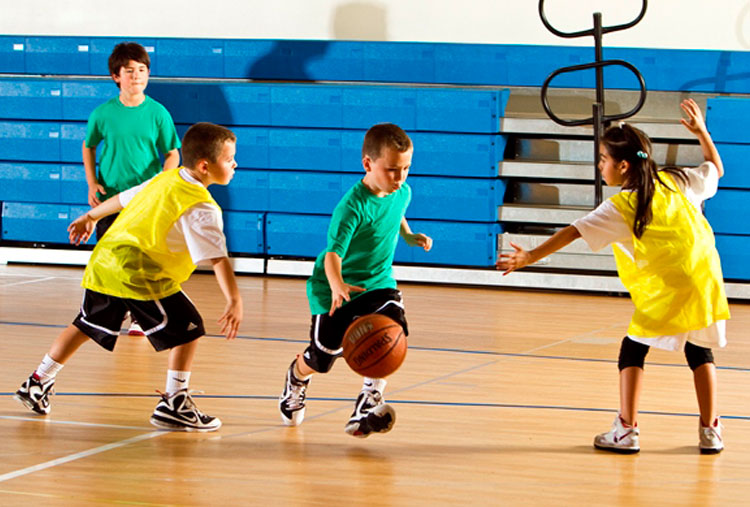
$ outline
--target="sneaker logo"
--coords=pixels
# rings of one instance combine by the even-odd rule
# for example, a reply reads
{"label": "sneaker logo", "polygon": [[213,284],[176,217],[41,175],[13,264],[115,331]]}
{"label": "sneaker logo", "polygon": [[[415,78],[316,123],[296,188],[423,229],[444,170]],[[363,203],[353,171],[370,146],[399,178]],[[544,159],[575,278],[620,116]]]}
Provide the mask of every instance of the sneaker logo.
{"label": "sneaker logo", "polygon": [[198,422],[198,418],[196,414],[191,412],[189,413],[184,413],[180,416],[189,422],[193,423],[197,423]]}
{"label": "sneaker logo", "polygon": [[186,379],[182,379],[176,378],[173,377],[173,381],[174,380],[181,383],[185,383],[186,381]]}
{"label": "sneaker logo", "polygon": [[187,329],[189,331],[196,329],[197,329],[197,325],[192,322],[190,322]]}

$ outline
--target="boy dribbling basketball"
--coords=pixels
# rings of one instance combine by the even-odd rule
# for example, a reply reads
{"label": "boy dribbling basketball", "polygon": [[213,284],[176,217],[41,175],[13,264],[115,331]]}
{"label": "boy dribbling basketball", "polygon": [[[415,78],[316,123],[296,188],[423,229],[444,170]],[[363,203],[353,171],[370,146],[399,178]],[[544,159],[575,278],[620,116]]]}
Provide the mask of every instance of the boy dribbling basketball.
{"label": "boy dribbling basketball", "polygon": [[[429,252],[433,240],[426,235],[412,232],[404,215],[411,198],[411,188],[405,183],[411,163],[413,148],[411,140],[401,128],[393,124],[378,124],[369,129],[365,136],[362,152],[365,177],[345,194],[334,210],[328,230],[327,248],[317,258],[312,276],[307,281],[307,292],[312,318],[309,347],[291,363],[287,372],[284,390],[278,402],[283,424],[296,427],[304,420],[306,391],[313,373],[327,373],[342,352],[341,344],[347,328],[359,316],[380,312],[396,321],[408,333],[401,294],[392,275],[392,264],[399,233],[410,246],[420,246]],[[386,380],[365,377],[362,389],[356,400],[354,410],[345,428],[346,433],[356,437],[366,437],[375,432],[385,433],[391,429],[395,421],[395,411],[382,400]]]}

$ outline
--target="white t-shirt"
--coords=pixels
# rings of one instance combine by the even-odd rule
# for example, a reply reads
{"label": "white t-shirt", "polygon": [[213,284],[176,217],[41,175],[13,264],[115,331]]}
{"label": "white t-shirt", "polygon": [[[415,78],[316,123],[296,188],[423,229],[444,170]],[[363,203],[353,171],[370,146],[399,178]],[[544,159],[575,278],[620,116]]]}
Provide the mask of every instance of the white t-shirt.
{"label": "white t-shirt", "polygon": [[[611,201],[607,200],[594,210],[572,224],[579,232],[586,243],[593,251],[597,251],[610,244],[615,244],[632,257],[634,256],[634,246],[632,238],[632,224],[628,224]],[[725,321],[719,321],[703,329],[674,335],[647,338],[627,335],[633,340],[643,344],[669,350],[683,350],[685,340],[702,347],[722,347],[726,346]],[[695,168],[686,168],[685,172],[689,180],[684,184],[679,178],[673,178],[691,204],[700,210],[703,201],[715,195],[718,188],[719,173],[715,163],[707,161]]]}
{"label": "white t-shirt", "polygon": [[[223,230],[223,220],[220,210],[215,206],[209,203],[198,203],[185,211],[170,229],[167,234],[167,247],[174,252],[188,250],[192,260],[196,265],[214,258],[227,257],[226,239]],[[151,180],[149,180],[118,194],[120,203],[124,208],[139,191],[145,187]],[[192,177],[186,169],[181,168],[179,174],[184,180],[191,184],[202,185],[199,181]]]}

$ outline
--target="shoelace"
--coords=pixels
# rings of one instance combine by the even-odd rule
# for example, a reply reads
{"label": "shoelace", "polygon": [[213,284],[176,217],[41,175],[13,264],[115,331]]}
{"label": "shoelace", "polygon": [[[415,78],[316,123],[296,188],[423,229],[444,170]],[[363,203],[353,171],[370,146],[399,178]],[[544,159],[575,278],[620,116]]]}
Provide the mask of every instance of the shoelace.
{"label": "shoelace", "polygon": [[[191,410],[195,411],[200,417],[204,415],[197,407],[192,398],[192,394],[202,394],[205,392],[202,390],[198,390],[182,389],[173,393],[172,397],[178,392],[182,391],[186,391],[185,401],[183,405],[183,409]],[[161,396],[164,401],[168,401],[170,397],[167,393],[163,393],[157,389],[156,392],[161,395]]]}
{"label": "shoelace", "polygon": [[287,403],[290,409],[299,408],[302,406],[302,401],[304,398],[307,386],[306,384],[302,383],[296,384],[298,383],[291,382],[291,395]]}

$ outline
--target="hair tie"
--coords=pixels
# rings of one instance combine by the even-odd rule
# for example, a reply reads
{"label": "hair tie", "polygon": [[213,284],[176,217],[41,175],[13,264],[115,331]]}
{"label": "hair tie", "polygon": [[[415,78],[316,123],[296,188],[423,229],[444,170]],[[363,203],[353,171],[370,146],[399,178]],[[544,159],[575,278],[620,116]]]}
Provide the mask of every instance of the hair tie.
{"label": "hair tie", "polygon": [[648,154],[645,152],[640,150],[637,152],[637,156],[642,159],[648,159]]}
{"label": "hair tie", "polygon": [[622,121],[620,122],[619,122],[618,126],[620,129],[624,129],[623,128],[626,124],[626,122]]}

